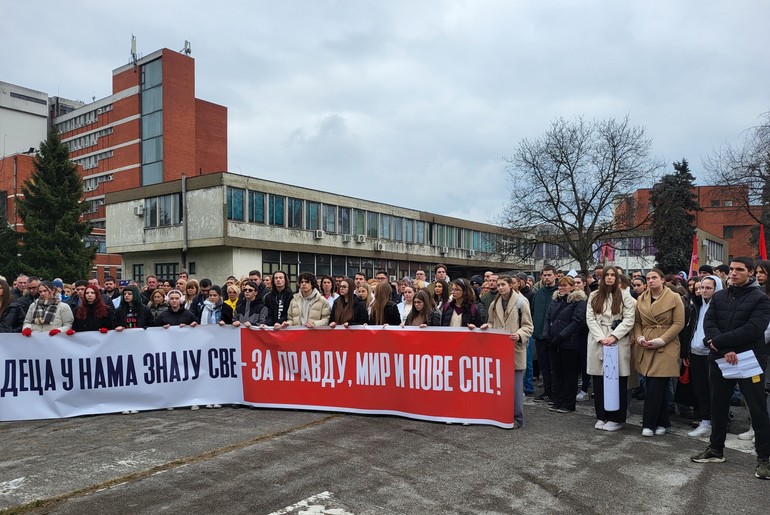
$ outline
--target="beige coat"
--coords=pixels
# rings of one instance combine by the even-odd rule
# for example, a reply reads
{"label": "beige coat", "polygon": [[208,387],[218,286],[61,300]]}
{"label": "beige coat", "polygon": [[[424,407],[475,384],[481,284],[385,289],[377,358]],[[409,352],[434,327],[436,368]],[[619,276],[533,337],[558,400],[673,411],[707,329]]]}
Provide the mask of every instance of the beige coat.
{"label": "beige coat", "polygon": [[[612,335],[617,339],[619,367],[619,376],[624,377],[630,376],[632,372],[631,361],[631,347],[630,334],[633,328],[635,317],[635,306],[636,302],[627,290],[621,290],[622,298],[622,308],[619,314],[613,315],[611,311],[612,301],[611,295],[605,302],[603,310],[599,313],[593,312],[592,301],[598,292],[592,292],[588,298],[586,312],[586,320],[589,332],[587,346],[587,373],[596,376],[604,376],[604,371],[603,359],[604,355],[603,345],[598,341]],[[616,319],[622,321],[614,330],[610,328]]]}
{"label": "beige coat", "polygon": [[[313,293],[315,297],[310,307],[309,315],[309,319],[315,327],[324,326],[329,325],[330,313],[330,308],[328,302],[317,290]],[[301,318],[303,298],[301,293],[296,293],[293,297],[288,309],[287,316],[287,321],[290,326],[301,326]]]}
{"label": "beige coat", "polygon": [[[512,291],[510,300],[507,305],[507,309],[503,311],[503,305],[502,300],[499,296],[491,303],[488,318],[488,324],[490,328],[504,330],[512,334],[516,333],[520,337],[514,346],[514,354],[515,370],[525,370],[527,359],[526,351],[528,340],[533,331],[533,324],[528,299],[516,291]],[[519,310],[515,305],[520,298],[521,320],[519,320]]]}
{"label": "beige coat", "polygon": [[31,304],[26,315],[23,326],[24,329],[29,328],[34,332],[51,332],[49,331],[56,328],[64,332],[71,329],[74,319],[72,309],[64,302],[60,301],[57,306],[56,314],[51,324],[35,324],[33,320],[36,305],[35,301]]}
{"label": "beige coat", "polygon": [[[678,336],[684,325],[685,318],[683,302],[679,294],[664,286],[662,294],[653,303],[649,289],[642,293],[637,300],[635,322],[633,334],[634,342],[634,361],[637,369],[642,375],[652,377],[678,377],[680,373],[679,359],[680,355],[680,344]],[[639,336],[644,336],[647,341],[657,338],[661,338],[666,342],[664,346],[654,349],[647,350],[636,342]]]}

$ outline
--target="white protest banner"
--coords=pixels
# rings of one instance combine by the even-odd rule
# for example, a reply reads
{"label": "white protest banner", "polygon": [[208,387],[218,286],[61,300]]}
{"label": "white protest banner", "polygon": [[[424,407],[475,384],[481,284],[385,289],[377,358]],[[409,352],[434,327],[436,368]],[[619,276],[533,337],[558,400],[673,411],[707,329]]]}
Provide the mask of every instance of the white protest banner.
{"label": "white protest banner", "polygon": [[603,354],[604,374],[603,380],[604,392],[604,407],[605,411],[616,411],[620,409],[619,373],[618,362],[619,361],[617,345],[611,345],[609,346],[603,346],[604,356]]}

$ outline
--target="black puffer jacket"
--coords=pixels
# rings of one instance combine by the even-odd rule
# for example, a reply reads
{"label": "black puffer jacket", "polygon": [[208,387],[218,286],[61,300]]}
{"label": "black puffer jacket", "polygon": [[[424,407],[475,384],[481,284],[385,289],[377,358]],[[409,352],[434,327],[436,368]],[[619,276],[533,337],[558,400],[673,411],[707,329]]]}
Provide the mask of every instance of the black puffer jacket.
{"label": "black puffer jacket", "polygon": [[[465,304],[462,306],[461,323],[462,327],[467,327],[470,323],[478,327],[484,324],[487,319],[487,314],[483,304],[478,301],[472,304]],[[443,307],[441,323],[442,326],[450,326],[453,313],[455,309],[455,304],[454,300],[452,300]]]}
{"label": "black puffer jacket", "polygon": [[709,359],[713,360],[730,352],[740,353],[752,349],[758,357],[766,355],[766,347],[764,337],[764,332],[770,322],[770,298],[757,285],[755,278],[751,277],[746,286],[731,286],[714,294],[704,320],[704,328],[706,347],[710,339],[718,352],[711,351]]}
{"label": "black puffer jacket", "polygon": [[12,301],[0,314],[0,333],[20,333],[22,329],[26,313],[23,309],[22,305],[17,301]]}
{"label": "black puffer jacket", "polygon": [[553,346],[566,349],[578,349],[581,344],[581,336],[586,325],[586,318],[587,296],[582,290],[575,290],[564,296],[559,295],[558,291],[554,292],[551,303],[548,308],[542,333],[543,339]]}
{"label": "black puffer jacket", "polygon": [[155,325],[159,327],[166,325],[174,326],[185,325],[189,325],[193,323],[198,323],[197,317],[188,309],[181,307],[177,311],[173,311],[170,306],[169,309],[159,314],[157,319],[155,321]]}

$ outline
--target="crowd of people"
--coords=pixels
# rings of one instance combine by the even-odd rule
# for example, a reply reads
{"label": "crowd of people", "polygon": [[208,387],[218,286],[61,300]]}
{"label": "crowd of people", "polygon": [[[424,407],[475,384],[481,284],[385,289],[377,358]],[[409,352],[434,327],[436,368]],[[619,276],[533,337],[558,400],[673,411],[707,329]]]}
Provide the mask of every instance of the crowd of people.
{"label": "crowd of people", "polygon": [[[676,392],[684,368],[693,385],[690,406],[696,411],[697,425],[688,436],[710,438],[708,448],[691,459],[697,463],[721,462],[730,419],[730,405],[742,397],[751,415],[752,429],[738,437],[755,440],[758,462],[755,477],[770,480],[770,421],[767,410],[764,373],[749,378],[724,379],[716,360],[735,365],[741,352],[753,352],[763,371],[767,365],[767,343],[770,339],[770,262],[739,257],[714,269],[703,265],[696,278],[665,274],[658,269],[626,275],[619,266],[598,266],[591,275],[543,266],[538,281],[525,273],[498,274],[492,273],[450,280],[444,265],[434,267],[434,281],[428,281],[424,269],[393,283],[383,270],[371,278],[359,272],[353,278],[299,273],[295,292],[282,270],[264,276],[255,269],[239,279],[230,275],[220,287],[209,279],[193,280],[184,272],[175,279],[148,277],[144,286],[131,281],[120,287],[114,278],[82,280],[70,284],[21,274],[10,284],[0,276],[0,332],[68,334],[84,331],[121,331],[134,328],[210,325],[280,329],[291,326],[345,328],[356,325],[447,326],[476,330],[499,329],[509,334],[515,348],[514,427],[524,427],[524,395],[550,404],[549,410],[563,415],[576,411],[576,403],[594,399],[596,429],[613,433],[625,427],[630,397],[644,400],[642,437],[664,436],[671,425],[669,414],[676,401],[682,403]],[[542,391],[535,397],[535,378],[542,375]],[[610,355],[615,374],[606,374]]]}

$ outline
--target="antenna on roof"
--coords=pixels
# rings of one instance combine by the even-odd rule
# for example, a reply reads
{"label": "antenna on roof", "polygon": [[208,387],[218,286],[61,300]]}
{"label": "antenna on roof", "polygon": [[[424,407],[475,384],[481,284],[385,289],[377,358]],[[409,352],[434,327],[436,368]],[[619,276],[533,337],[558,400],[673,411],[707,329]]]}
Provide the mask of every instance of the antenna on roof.
{"label": "antenna on roof", "polygon": [[136,69],[137,64],[137,60],[136,43],[136,39],[135,35],[132,34],[131,39],[131,61],[133,64]]}
{"label": "antenna on roof", "polygon": [[189,41],[187,40],[186,39],[184,43],[184,47],[181,51],[179,52],[189,56],[191,53],[191,46]]}

